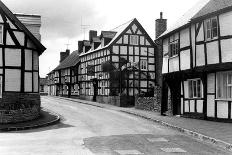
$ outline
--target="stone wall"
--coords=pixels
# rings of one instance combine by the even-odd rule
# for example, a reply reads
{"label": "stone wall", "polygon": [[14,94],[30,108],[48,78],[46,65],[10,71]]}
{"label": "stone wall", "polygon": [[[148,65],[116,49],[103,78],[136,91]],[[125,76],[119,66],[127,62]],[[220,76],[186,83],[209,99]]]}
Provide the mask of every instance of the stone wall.
{"label": "stone wall", "polygon": [[0,123],[13,123],[26,121],[35,119],[35,118],[39,117],[40,111],[40,97],[39,93],[24,93],[4,92],[2,97],[0,100]]}
{"label": "stone wall", "polygon": [[154,97],[146,97],[136,96],[135,99],[135,108],[145,110],[154,111],[161,112],[161,89],[158,85],[157,87],[156,85],[154,93]]}

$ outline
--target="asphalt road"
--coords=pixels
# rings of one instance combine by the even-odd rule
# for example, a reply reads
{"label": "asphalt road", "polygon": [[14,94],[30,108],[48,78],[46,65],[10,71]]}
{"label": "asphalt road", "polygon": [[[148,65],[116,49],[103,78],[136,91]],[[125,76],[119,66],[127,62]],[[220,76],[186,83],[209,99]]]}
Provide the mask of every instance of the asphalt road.
{"label": "asphalt road", "polygon": [[181,154],[206,155],[219,154],[226,155],[231,153],[219,148],[215,148],[215,146],[199,141],[168,128],[147,120],[134,116],[110,109],[106,109],[57,98],[47,97],[42,97],[42,106],[55,112],[61,114],[61,123],[52,126],[29,130],[14,132],[0,133],[0,155],[152,155]]}

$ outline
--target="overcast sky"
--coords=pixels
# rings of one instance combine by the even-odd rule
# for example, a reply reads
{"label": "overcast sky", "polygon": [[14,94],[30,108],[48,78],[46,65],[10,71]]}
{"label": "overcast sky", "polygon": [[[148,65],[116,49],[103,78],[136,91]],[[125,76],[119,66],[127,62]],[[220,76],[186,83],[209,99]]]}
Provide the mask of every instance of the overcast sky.
{"label": "overcast sky", "polygon": [[[41,26],[42,43],[47,49],[40,57],[40,76],[45,77],[47,73],[56,67],[59,63],[59,53],[65,50],[67,46],[65,44],[70,43],[69,47],[71,51],[76,50],[78,46],[78,40],[87,39],[89,30],[98,30],[98,35],[101,30],[110,30],[136,17],[154,41],[155,37],[155,19],[159,18],[159,14],[162,10],[164,14],[164,18],[168,19],[168,26],[170,26],[187,11],[199,0],[2,0],[9,9],[14,13],[38,14],[42,16],[42,28]],[[85,31],[82,29],[81,25],[89,25]]]}

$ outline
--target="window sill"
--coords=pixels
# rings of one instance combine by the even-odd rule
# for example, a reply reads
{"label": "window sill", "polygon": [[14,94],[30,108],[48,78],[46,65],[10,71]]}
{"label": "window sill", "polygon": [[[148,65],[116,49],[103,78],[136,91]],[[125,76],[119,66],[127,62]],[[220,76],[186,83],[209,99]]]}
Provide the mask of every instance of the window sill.
{"label": "window sill", "polygon": [[175,55],[170,57],[168,58],[171,59],[178,57],[178,55]]}
{"label": "window sill", "polygon": [[232,101],[232,99],[215,99],[215,101]]}

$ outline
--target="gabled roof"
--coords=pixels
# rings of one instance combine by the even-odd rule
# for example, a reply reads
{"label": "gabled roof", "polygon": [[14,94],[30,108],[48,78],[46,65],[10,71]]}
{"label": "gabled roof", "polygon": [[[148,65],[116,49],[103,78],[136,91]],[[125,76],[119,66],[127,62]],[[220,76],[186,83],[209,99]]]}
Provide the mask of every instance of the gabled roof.
{"label": "gabled roof", "polygon": [[196,13],[192,19],[194,19],[202,17],[209,14],[217,12],[224,9],[232,7],[232,0],[210,0],[197,14]]}
{"label": "gabled roof", "polygon": [[[137,20],[136,18],[133,19],[113,29],[109,31],[101,31],[104,32],[115,32],[113,37],[111,41],[106,45],[104,47],[100,47],[103,45],[99,45],[99,47],[97,49],[93,50],[90,49],[88,52],[80,54],[80,56],[81,56],[94,52],[99,50],[104,49],[110,46],[116,41],[117,41],[124,32],[127,31],[127,30],[130,25],[131,27],[133,23],[136,23],[146,35],[149,36],[142,26],[141,25]],[[147,37],[149,38],[147,39],[153,43],[152,39],[149,37]]]}
{"label": "gabled roof", "polygon": [[77,64],[79,61],[79,53],[77,49],[76,51],[74,51],[66,58],[52,71],[54,71],[67,68],[72,67],[76,65],[77,65]]}
{"label": "gabled roof", "polygon": [[176,23],[174,25],[170,27],[160,36],[158,37],[160,38],[172,32],[177,29],[182,27],[189,23],[190,23],[191,19],[207,4],[210,0],[200,0],[197,4],[187,11],[182,17],[178,19]]}
{"label": "gabled roof", "polygon": [[46,49],[36,37],[27,29],[25,25],[23,25],[15,15],[6,7],[4,3],[0,0],[0,9],[2,13],[3,13],[12,21],[21,29],[25,32],[25,33],[38,49],[39,55],[43,53]]}

